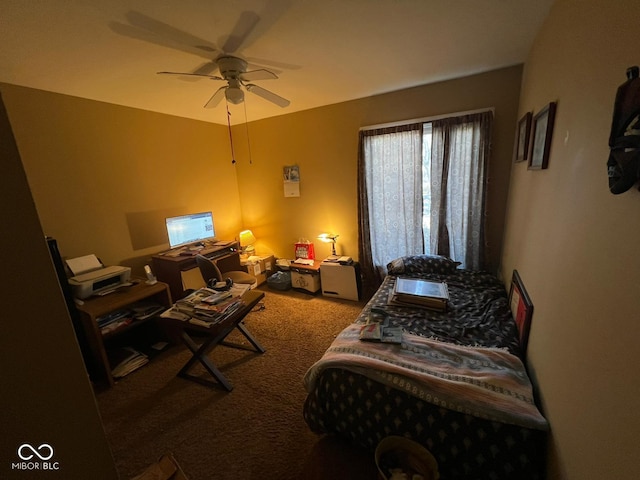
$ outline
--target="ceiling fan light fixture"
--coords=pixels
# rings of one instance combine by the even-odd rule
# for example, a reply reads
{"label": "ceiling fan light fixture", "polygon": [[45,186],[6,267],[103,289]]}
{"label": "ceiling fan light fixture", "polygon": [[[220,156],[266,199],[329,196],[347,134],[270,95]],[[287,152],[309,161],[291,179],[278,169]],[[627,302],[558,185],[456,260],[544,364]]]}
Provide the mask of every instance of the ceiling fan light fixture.
{"label": "ceiling fan light fixture", "polygon": [[228,86],[225,91],[225,96],[228,102],[236,105],[242,103],[244,99],[244,93],[240,87]]}

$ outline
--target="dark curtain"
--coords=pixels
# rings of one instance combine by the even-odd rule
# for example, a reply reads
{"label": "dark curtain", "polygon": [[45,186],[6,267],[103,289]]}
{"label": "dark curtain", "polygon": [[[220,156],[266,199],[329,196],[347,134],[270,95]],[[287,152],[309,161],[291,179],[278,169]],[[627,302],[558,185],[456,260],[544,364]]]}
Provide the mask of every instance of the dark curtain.
{"label": "dark curtain", "polygon": [[491,111],[442,119],[432,121],[431,179],[431,221],[430,252],[449,257],[461,262],[464,269],[480,270],[486,267],[485,248],[485,215],[487,171],[493,116]]}
{"label": "dark curtain", "polygon": [[359,259],[362,277],[362,295],[365,300],[370,298],[375,292],[380,285],[383,279],[380,273],[373,263],[370,239],[370,229],[368,200],[364,153],[364,137],[371,132],[368,131],[359,131],[358,160],[358,220],[359,224],[358,235],[358,245]]}

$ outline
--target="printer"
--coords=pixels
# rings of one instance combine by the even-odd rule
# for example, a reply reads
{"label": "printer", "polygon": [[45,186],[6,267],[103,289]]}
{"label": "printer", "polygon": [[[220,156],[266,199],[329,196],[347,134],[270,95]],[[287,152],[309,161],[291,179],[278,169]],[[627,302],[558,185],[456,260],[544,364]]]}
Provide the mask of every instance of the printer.
{"label": "printer", "polygon": [[104,266],[94,254],[67,260],[67,264],[74,275],[67,280],[72,287],[74,296],[82,300],[94,295],[106,294],[121,286],[129,285],[131,273],[131,268],[120,266]]}

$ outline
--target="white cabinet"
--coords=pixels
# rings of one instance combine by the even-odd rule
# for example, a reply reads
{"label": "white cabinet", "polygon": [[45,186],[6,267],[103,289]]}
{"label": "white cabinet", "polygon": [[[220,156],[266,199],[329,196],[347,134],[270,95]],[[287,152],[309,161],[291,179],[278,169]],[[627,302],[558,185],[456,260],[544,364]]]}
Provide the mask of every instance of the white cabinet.
{"label": "white cabinet", "polygon": [[320,282],[323,296],[341,298],[351,300],[359,301],[359,280],[358,282],[359,269],[357,264],[344,265],[339,263],[323,262],[320,267]]}

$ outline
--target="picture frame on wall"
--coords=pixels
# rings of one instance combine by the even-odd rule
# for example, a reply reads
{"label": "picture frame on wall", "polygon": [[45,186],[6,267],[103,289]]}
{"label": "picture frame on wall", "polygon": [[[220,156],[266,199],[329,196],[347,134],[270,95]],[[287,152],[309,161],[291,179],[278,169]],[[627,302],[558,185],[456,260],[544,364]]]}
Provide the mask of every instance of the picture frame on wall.
{"label": "picture frame on wall", "polygon": [[510,309],[518,331],[518,337],[522,352],[526,352],[533,311],[533,305],[520,276],[516,269],[513,272],[509,295],[509,301]]}
{"label": "picture frame on wall", "polygon": [[532,170],[548,169],[548,163],[555,118],[556,108],[556,102],[550,102],[533,117],[533,127],[531,137],[531,149],[528,168]]}
{"label": "picture frame on wall", "polygon": [[531,130],[532,114],[531,112],[527,112],[519,121],[517,126],[516,139],[514,151],[515,151],[514,160],[516,162],[521,162],[527,160],[529,148],[530,134]]}

